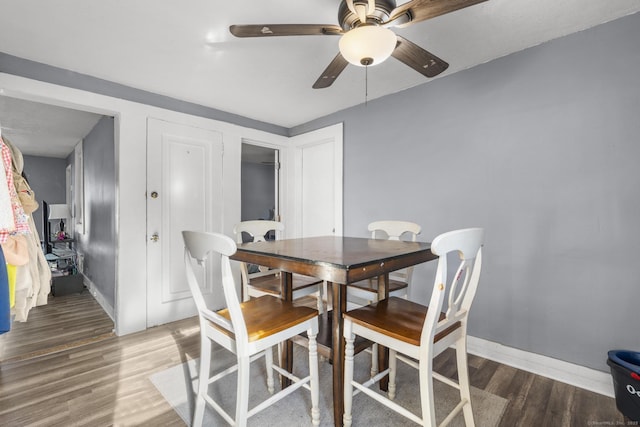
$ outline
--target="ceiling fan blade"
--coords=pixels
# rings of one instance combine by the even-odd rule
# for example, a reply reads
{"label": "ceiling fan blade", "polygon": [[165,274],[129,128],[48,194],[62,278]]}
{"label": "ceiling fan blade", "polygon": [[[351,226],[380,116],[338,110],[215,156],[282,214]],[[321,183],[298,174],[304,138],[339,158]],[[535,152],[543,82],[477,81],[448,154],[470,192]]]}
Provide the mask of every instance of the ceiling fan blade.
{"label": "ceiling fan blade", "polygon": [[419,46],[400,36],[397,36],[398,42],[392,56],[423,75],[430,78],[434,77],[447,69],[449,64]]}
{"label": "ceiling fan blade", "polygon": [[[442,15],[461,9],[483,2],[488,0],[412,0],[395,8],[391,13],[388,23],[398,20],[398,24],[395,26],[401,27]],[[408,14],[411,16],[409,22],[402,18]]]}
{"label": "ceiling fan blade", "polygon": [[342,28],[336,25],[297,24],[286,24],[264,25],[232,25],[228,28],[232,34],[237,37],[259,37],[282,36],[317,35],[339,35],[343,34]]}
{"label": "ceiling fan blade", "polygon": [[317,80],[312,87],[315,89],[319,89],[326,88],[332,85],[335,80],[346,67],[348,64],[348,62],[339,52]]}

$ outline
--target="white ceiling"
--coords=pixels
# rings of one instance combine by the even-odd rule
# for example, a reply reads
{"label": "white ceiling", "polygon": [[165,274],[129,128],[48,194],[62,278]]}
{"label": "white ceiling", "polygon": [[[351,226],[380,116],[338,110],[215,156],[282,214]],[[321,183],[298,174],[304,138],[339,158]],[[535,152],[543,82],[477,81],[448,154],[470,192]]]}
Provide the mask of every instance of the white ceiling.
{"label": "white ceiling", "polygon": [[0,96],[0,124],[3,136],[9,139],[25,155],[61,158],[65,158],[72,152],[74,148],[93,128],[102,116],[96,114],[4,96]]}
{"label": "white ceiling", "polygon": [[[330,88],[314,90],[311,86],[337,53],[339,36],[316,36],[236,39],[227,31],[230,24],[266,24],[289,23],[337,24],[337,11],[341,0],[230,0],[225,2],[217,0],[170,1],[166,0],[115,0],[96,2],[81,0],[45,1],[38,0],[0,0],[0,51],[20,57],[289,128],[364,102],[364,69],[350,65]],[[547,41],[640,11],[640,0],[489,0],[483,3],[409,26],[395,31],[448,62],[450,66],[439,78]],[[369,100],[425,83],[429,80],[392,58],[369,70],[368,83]],[[6,124],[9,120],[0,116],[3,129]]]}

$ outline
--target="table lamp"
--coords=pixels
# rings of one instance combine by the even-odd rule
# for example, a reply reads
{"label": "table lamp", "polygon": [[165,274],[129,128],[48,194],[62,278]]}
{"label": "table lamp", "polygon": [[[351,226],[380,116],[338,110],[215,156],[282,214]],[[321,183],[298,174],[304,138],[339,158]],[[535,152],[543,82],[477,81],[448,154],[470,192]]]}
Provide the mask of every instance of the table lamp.
{"label": "table lamp", "polygon": [[70,217],[70,212],[67,204],[51,204],[47,207],[49,207],[49,213],[48,220],[50,221],[60,219],[59,226],[59,231],[55,235],[59,235],[64,232],[64,220]]}

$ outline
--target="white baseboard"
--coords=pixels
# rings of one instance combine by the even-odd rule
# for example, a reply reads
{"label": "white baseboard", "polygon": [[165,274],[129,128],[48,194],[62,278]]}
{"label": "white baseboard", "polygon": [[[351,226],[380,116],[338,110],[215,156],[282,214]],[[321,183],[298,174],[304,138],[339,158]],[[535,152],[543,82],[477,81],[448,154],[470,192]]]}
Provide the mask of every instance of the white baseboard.
{"label": "white baseboard", "polygon": [[108,303],[105,297],[101,294],[99,290],[91,280],[87,278],[84,274],[80,273],[83,277],[84,284],[94,298],[107,314],[115,324],[115,316],[113,307]]}
{"label": "white baseboard", "polygon": [[469,353],[542,376],[610,397],[615,397],[612,376],[607,373],[556,359],[505,346],[497,343],[474,337],[468,336],[467,344]]}

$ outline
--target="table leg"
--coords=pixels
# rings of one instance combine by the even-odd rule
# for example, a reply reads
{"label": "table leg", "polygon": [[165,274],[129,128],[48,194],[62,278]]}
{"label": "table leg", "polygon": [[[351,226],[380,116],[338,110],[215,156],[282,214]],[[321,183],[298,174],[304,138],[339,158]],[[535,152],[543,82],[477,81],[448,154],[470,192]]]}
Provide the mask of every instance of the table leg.
{"label": "table leg", "polygon": [[337,284],[331,284],[333,296],[332,343],[333,389],[334,423],[335,427],[342,427],[344,408],[344,373],[345,341],[343,335],[343,313],[346,312],[346,286]]}
{"label": "table leg", "polygon": [[[389,298],[389,292],[388,288],[389,278],[389,274],[387,273],[378,277],[378,300]],[[389,353],[388,348],[380,345],[378,345],[378,362],[379,372],[383,371],[388,368],[388,355]],[[389,381],[388,375],[379,381],[380,390],[384,391],[388,391],[388,379]]]}
{"label": "table leg", "polygon": [[[283,343],[281,358],[282,357],[280,366],[290,372],[292,372],[293,364],[293,343],[290,339]],[[288,272],[281,272],[281,276],[282,296],[285,301],[293,302],[292,277],[292,273]],[[284,376],[281,376],[281,386],[283,389],[291,385],[291,380]]]}

